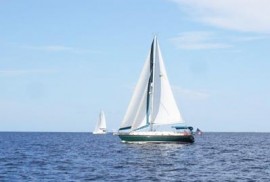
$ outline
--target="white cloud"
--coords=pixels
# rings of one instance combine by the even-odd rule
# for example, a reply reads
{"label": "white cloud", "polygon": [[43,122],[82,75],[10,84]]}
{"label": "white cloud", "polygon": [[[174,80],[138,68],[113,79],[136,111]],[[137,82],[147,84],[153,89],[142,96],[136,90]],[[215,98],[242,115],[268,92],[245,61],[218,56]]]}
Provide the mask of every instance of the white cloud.
{"label": "white cloud", "polygon": [[210,32],[196,31],[192,31],[194,32],[184,32],[180,33],[177,37],[172,38],[171,40],[176,47],[180,49],[214,49],[227,48],[232,47],[230,44],[222,43],[221,42],[217,36],[214,33]]}
{"label": "white cloud", "polygon": [[236,42],[245,42],[254,41],[266,39],[270,39],[269,38],[268,36],[236,36],[238,37],[233,37],[232,40]]}
{"label": "white cloud", "polygon": [[55,73],[56,71],[57,70],[52,70],[38,69],[35,69],[31,70],[0,70],[0,76],[11,76],[9,77],[16,76],[26,75],[33,74],[42,74]]}
{"label": "white cloud", "polygon": [[52,52],[64,52],[81,53],[85,53],[89,52],[94,53],[98,53],[98,51],[94,51],[92,50],[79,48],[66,46],[58,45],[54,45],[38,46],[33,46],[25,45],[21,47],[23,48],[33,50],[45,51]]}
{"label": "white cloud", "polygon": [[170,0],[178,4],[180,8],[185,10],[194,20],[197,20],[214,26],[233,30],[249,32],[266,33],[270,33],[270,1],[268,0],[213,0]]}
{"label": "white cloud", "polygon": [[53,51],[57,52],[62,51],[73,51],[74,49],[75,48],[64,46],[54,45],[51,45],[47,46],[22,46],[27,49],[31,49],[45,51]]}
{"label": "white cloud", "polygon": [[181,49],[197,50],[210,49],[226,49],[234,47],[239,43],[254,41],[269,39],[269,35],[254,35],[254,33],[247,33],[244,35],[225,35],[220,32],[197,31],[196,31],[192,31],[188,32],[182,32],[178,34],[178,36],[171,38],[170,41],[174,44],[176,48]]}

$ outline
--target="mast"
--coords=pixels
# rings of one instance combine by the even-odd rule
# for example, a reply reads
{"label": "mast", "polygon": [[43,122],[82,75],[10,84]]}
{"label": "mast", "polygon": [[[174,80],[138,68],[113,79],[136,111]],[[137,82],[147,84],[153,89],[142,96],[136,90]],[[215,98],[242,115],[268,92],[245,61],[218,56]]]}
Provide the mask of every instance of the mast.
{"label": "mast", "polygon": [[153,57],[152,64],[153,64],[152,67],[152,72],[151,77],[152,75],[151,89],[150,93],[151,103],[150,108],[151,106],[151,114],[149,115],[150,127],[150,131],[153,131],[153,117],[154,101],[154,91],[155,71],[156,58],[157,44],[157,38],[155,34],[153,42],[153,55],[152,59]]}

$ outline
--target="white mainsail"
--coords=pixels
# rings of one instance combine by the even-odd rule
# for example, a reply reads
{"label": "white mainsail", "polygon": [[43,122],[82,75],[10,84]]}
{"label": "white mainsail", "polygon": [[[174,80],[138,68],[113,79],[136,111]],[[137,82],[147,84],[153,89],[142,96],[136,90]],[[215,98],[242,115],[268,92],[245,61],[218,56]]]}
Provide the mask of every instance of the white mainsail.
{"label": "white mainsail", "polygon": [[126,129],[137,130],[143,127],[155,124],[156,125],[160,125],[182,123],[184,122],[175,101],[169,82],[164,64],[158,42],[156,36],[152,43],[150,52],[147,58],[137,84],[134,91],[133,95],[124,118],[120,127],[120,129]]}
{"label": "white mainsail", "polygon": [[92,132],[95,134],[107,133],[106,132],[106,120],[105,116],[104,111],[101,111],[99,115],[99,119],[97,123],[94,131]]}

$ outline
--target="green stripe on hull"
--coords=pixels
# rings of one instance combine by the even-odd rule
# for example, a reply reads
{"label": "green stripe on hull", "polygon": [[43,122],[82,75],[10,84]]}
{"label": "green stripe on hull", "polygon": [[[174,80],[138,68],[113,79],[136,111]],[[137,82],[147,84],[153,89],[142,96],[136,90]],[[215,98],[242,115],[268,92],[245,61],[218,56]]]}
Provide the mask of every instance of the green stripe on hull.
{"label": "green stripe on hull", "polygon": [[194,141],[194,137],[192,135],[184,136],[167,136],[157,135],[153,136],[149,135],[125,135],[121,134],[120,136],[119,134],[120,139],[124,142],[167,142],[184,143],[193,143]]}

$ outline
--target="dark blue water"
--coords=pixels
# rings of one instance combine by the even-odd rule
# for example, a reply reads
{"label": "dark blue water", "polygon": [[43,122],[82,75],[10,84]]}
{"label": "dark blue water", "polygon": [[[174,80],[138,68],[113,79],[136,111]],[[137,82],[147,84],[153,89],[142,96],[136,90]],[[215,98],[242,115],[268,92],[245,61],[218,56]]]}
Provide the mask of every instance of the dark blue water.
{"label": "dark blue water", "polygon": [[196,136],[196,142],[190,145],[170,144],[127,144],[121,143],[118,137],[110,134],[106,135],[94,135],[87,133],[4,133],[0,133],[0,181],[89,181],[93,180],[98,181],[167,181],[270,181],[270,133],[205,133],[201,136]]}

